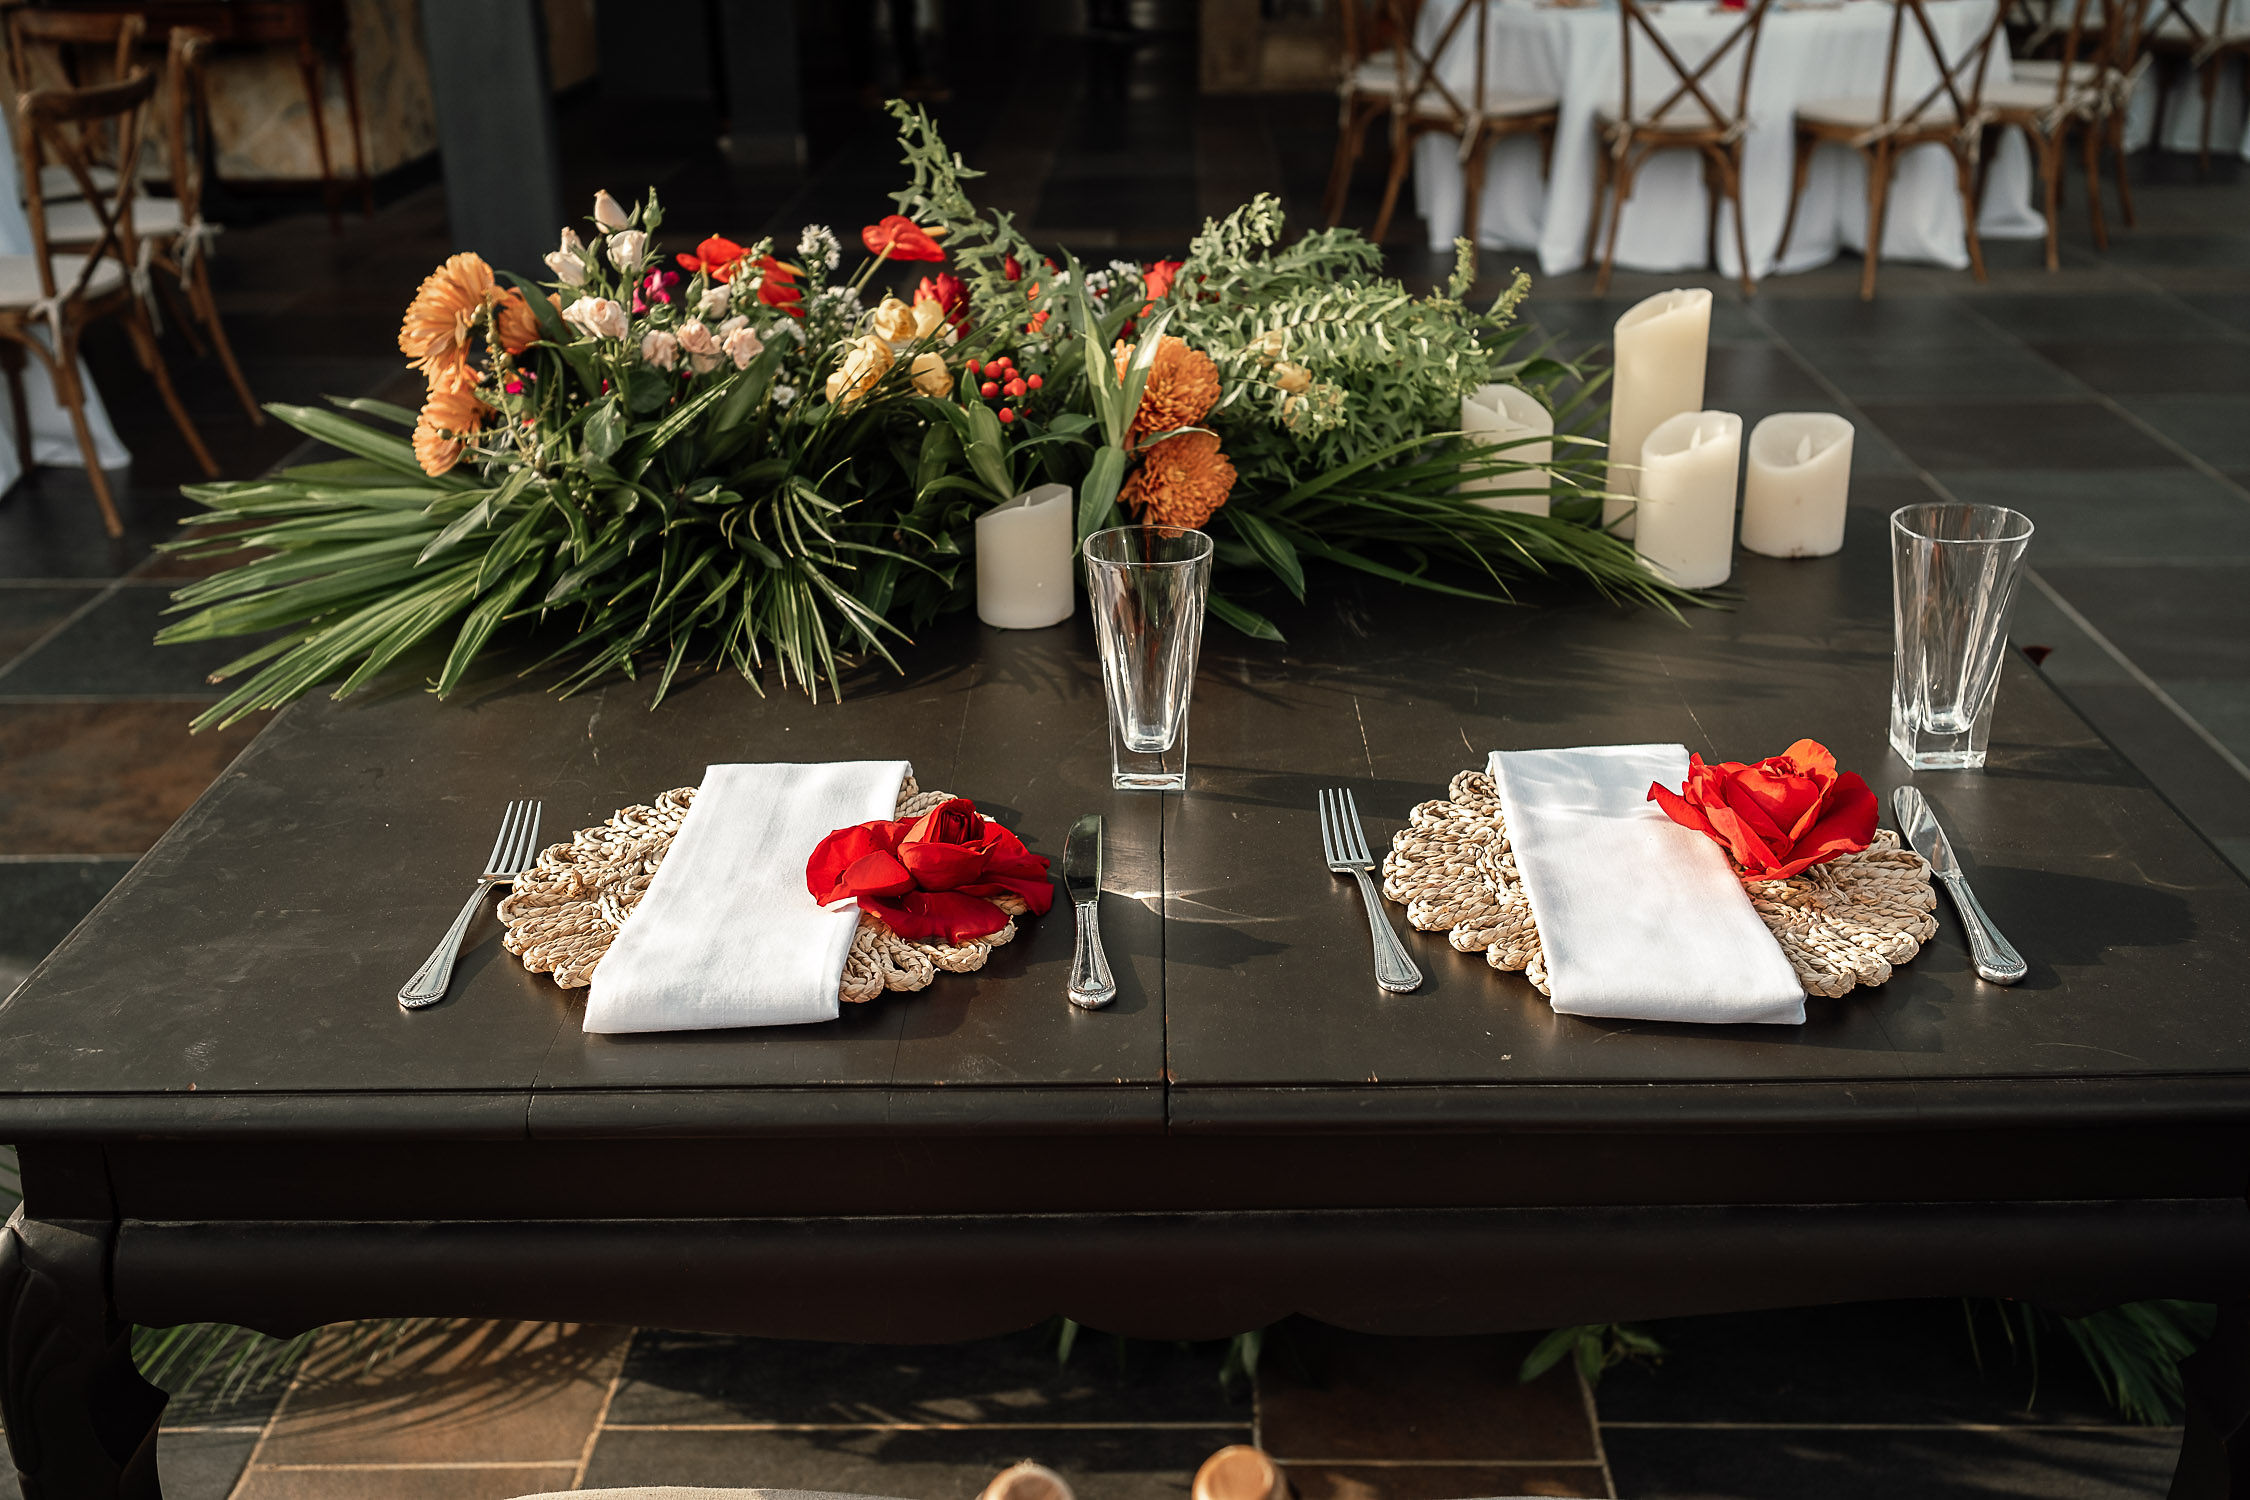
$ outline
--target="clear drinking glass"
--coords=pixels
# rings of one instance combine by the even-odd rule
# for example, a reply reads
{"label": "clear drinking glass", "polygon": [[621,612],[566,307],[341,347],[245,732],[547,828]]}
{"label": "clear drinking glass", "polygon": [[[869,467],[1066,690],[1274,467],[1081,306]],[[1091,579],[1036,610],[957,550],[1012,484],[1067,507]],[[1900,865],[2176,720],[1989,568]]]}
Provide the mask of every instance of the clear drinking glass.
{"label": "clear drinking glass", "polygon": [[2008,621],[2033,523],[2019,512],[1998,506],[1935,503],[1902,507],[1890,517],[1894,573],[1894,670],[1889,735],[1892,746],[1913,769],[1975,769],[1984,767]]}
{"label": "clear drinking glass", "polygon": [[1112,786],[1118,789],[1184,790],[1185,786],[1188,708],[1199,650],[1214,543],[1202,531],[1162,526],[1134,526],[1096,532],[1083,542],[1090,605],[1096,627],[1108,707],[1113,767]]}

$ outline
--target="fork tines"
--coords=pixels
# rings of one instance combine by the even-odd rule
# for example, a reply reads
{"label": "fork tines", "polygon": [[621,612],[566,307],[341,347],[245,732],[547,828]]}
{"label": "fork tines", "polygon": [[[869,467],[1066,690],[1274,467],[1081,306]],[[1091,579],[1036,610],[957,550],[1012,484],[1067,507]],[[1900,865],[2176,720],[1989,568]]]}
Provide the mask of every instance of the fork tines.
{"label": "fork tines", "polygon": [[494,879],[511,877],[526,870],[537,857],[539,831],[544,803],[535,799],[520,799],[509,802],[500,831],[484,871],[486,878]]}
{"label": "fork tines", "polygon": [[1358,864],[1364,866],[1373,864],[1352,793],[1348,788],[1321,789],[1319,797],[1325,857],[1331,866]]}

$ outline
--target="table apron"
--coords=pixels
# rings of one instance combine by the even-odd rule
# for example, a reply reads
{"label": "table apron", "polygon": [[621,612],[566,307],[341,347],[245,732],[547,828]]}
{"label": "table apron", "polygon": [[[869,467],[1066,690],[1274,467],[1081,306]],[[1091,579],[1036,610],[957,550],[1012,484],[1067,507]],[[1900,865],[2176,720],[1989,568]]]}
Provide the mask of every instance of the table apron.
{"label": "table apron", "polygon": [[1867,1300],[1963,1295],[2011,1296],[2075,1312],[2156,1296],[2218,1301],[2243,1296],[2250,1262],[2250,1211],[2239,1198],[1655,1208],[974,1215],[910,1217],[380,1223],[123,1221],[112,1281],[119,1315],[147,1326],[222,1320],[283,1334],[349,1318],[420,1315],[602,1322],[787,1338],[932,1343],[988,1336],[1063,1314],[1096,1329],[1149,1338],[1211,1338],[1266,1325],[1295,1312],[1365,1332],[1417,1335],[1497,1331]]}

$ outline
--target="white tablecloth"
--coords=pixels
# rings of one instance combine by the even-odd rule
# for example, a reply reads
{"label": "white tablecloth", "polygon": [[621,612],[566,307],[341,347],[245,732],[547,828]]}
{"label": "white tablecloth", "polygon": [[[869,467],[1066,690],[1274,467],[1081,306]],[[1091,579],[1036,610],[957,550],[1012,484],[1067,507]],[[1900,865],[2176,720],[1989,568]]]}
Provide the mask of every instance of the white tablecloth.
{"label": "white tablecloth", "polygon": [[[33,447],[34,464],[83,467],[83,458],[69,414],[58,401],[45,367],[36,355],[28,355],[22,376]],[[5,130],[0,130],[0,255],[30,255],[33,247],[29,222],[21,202],[17,156]],[[83,360],[78,367],[86,399],[86,415],[103,469],[129,465],[132,456],[119,439]],[[0,393],[0,494],[15,483],[24,469],[4,391]]]}
{"label": "white tablecloth", "polygon": [[[1491,154],[1476,239],[1487,248],[1536,248],[1542,270],[1555,275],[1581,266],[1596,186],[1596,109],[1619,94],[1622,23],[1614,8],[1557,9],[1528,0],[1492,0],[1488,33],[1488,89],[1559,96],[1561,115],[1549,182],[1541,183],[1536,145],[1528,137],[1504,141]],[[1891,21],[1889,4],[1856,0],[1828,9],[1772,10],[1766,21],[1751,83],[1751,128],[1745,142],[1744,209],[1753,275],[1771,274],[1790,193],[1794,107],[1802,100],[1879,96]],[[1674,271],[1706,266],[1708,204],[1698,153],[1672,150],[1652,158],[1639,171],[1618,239],[1618,264],[1641,270]],[[1953,161],[1942,146],[1911,151],[1896,171],[1886,213],[1883,256],[1962,268],[1969,264]],[[1836,147],[1819,152],[1782,272],[1807,270],[1866,244],[1865,167],[1855,152]],[[2028,151],[2012,131],[1996,150],[1979,225],[1987,238],[2031,238],[2045,231],[2033,206]],[[1454,138],[1431,134],[1416,147],[1416,191],[1434,249],[1447,249],[1460,231],[1464,182]],[[1667,41],[1691,68],[1740,25],[1740,15],[1694,0],[1652,6]],[[1928,9],[1951,58],[1961,56],[1989,23],[1994,0],[1935,0]],[[1671,89],[1674,75],[1643,38],[1634,52],[1636,104],[1646,110]],[[1937,79],[1926,49],[1910,26],[1901,53],[1899,100],[1916,101]],[[1462,98],[1473,85],[1474,27],[1465,24],[1439,61],[1439,71]],[[1740,46],[1715,67],[1705,86],[1722,105],[1730,102],[1739,79]],[[1449,0],[1422,6],[1421,45],[1426,53],[1455,7]],[[1731,222],[1721,222],[1720,270],[1732,277],[1739,267]]]}
{"label": "white tablecloth", "polygon": [[[2163,150],[2192,153],[2200,150],[2203,109],[2199,72],[2174,59],[2167,73],[2152,63],[2128,109],[2126,127],[2128,147],[2137,150],[2153,144],[2159,73],[2173,82],[2165,101]],[[2217,158],[2233,152],[2250,161],[2250,119],[2246,119],[2242,87],[2243,63],[2231,57],[2220,70],[2210,147]],[[2219,0],[2185,0],[2184,9],[2208,31],[2216,24]],[[2230,12],[2230,30],[2239,30],[2250,0],[2235,0]],[[2149,26],[2169,17],[2162,0],[2150,0]]]}

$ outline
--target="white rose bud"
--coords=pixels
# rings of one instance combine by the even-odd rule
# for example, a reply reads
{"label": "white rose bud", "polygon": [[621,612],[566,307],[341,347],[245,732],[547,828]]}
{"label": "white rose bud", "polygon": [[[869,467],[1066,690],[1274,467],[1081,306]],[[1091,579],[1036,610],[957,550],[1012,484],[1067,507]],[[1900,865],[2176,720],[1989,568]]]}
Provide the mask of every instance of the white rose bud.
{"label": "white rose bud", "polygon": [[630,274],[635,271],[645,256],[648,236],[641,230],[624,230],[611,235],[608,242],[608,256],[612,264],[622,273]]}
{"label": "white rose bud", "polygon": [[744,369],[763,352],[764,346],[757,334],[745,325],[730,330],[723,339],[722,348],[727,357],[731,359],[738,370]]}
{"label": "white rose bud", "polygon": [[564,313],[564,320],[590,337],[623,339],[629,330],[629,319],[624,307],[611,299],[595,297],[577,299]]}
{"label": "white rose bud", "polygon": [[706,319],[718,318],[727,312],[731,304],[731,287],[721,284],[712,287],[704,293],[698,304],[698,312]]}
{"label": "white rose bud", "polygon": [[678,328],[677,335],[679,347],[692,356],[712,356],[718,352],[718,341],[701,321],[691,320]]}
{"label": "white rose bud", "polygon": [[945,326],[947,321],[943,305],[933,297],[918,296],[912,307],[915,336],[919,338],[928,338]]}
{"label": "white rose bud", "polygon": [[950,394],[953,387],[953,379],[942,356],[934,351],[926,351],[916,356],[909,370],[911,383],[918,392],[929,397],[942,398]]}
{"label": "white rose bud", "polygon": [[580,255],[572,250],[565,249],[545,254],[545,262],[558,281],[567,286],[576,287],[584,285],[587,277],[587,269]]}
{"label": "white rose bud", "polygon": [[643,362],[657,369],[668,370],[674,368],[679,350],[679,342],[672,333],[656,329],[647,334],[641,343],[640,355]]}
{"label": "white rose bud", "polygon": [[916,320],[913,310],[894,296],[886,296],[872,314],[870,325],[877,336],[893,343],[906,342],[916,337]]}
{"label": "white rose bud", "polygon": [[593,216],[597,224],[605,231],[614,231],[624,229],[630,220],[623,207],[605,190],[597,191],[593,208]]}
{"label": "white rose bud", "polygon": [[738,330],[748,327],[750,322],[749,317],[742,315],[736,315],[727,319],[718,326],[716,332],[722,340],[730,336]]}

